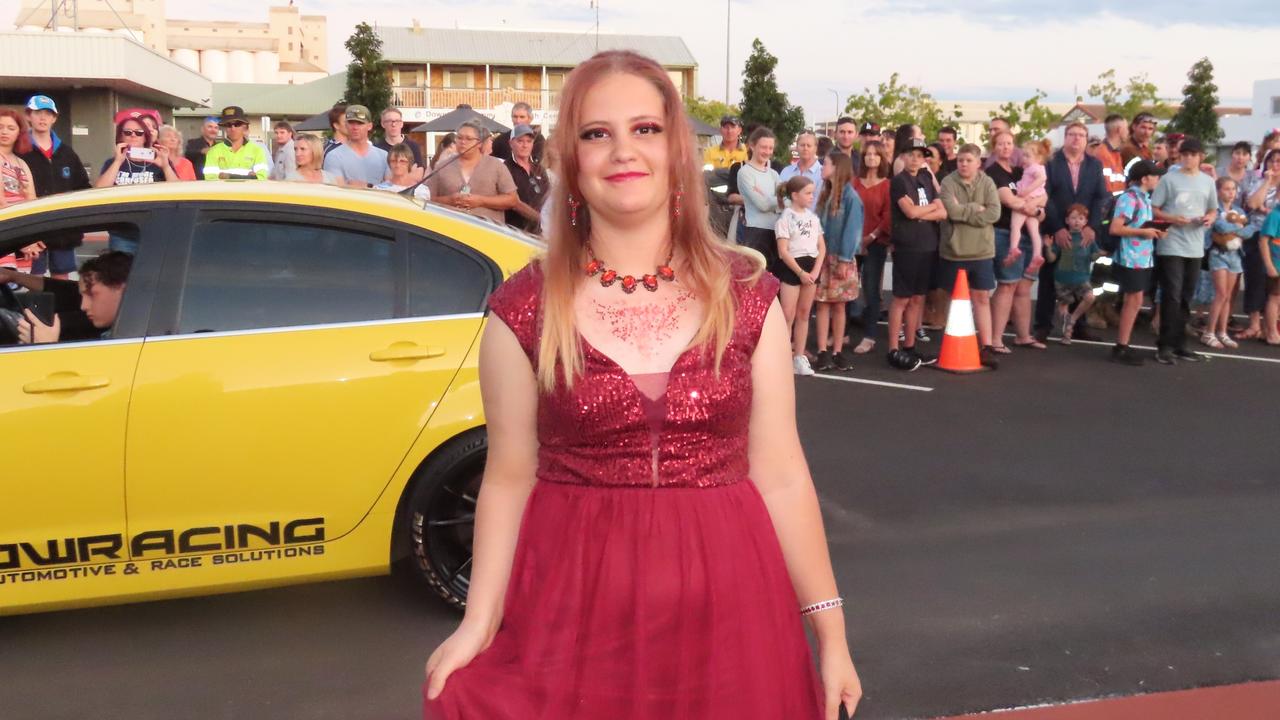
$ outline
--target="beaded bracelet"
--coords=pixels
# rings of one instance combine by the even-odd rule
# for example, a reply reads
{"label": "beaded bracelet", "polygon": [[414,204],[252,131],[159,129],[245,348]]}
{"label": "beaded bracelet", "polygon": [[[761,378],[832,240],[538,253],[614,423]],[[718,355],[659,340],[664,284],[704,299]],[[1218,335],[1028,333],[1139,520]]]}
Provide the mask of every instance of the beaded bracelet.
{"label": "beaded bracelet", "polygon": [[837,598],[812,604],[801,609],[800,612],[801,616],[806,616],[826,610],[835,608],[842,607],[844,603],[843,598]]}

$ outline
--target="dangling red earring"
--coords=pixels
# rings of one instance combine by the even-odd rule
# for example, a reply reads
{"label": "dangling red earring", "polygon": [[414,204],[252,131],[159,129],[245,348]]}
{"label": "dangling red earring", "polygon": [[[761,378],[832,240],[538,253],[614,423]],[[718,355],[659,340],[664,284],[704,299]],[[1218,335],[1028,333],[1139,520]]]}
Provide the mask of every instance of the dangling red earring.
{"label": "dangling red earring", "polygon": [[576,227],[577,223],[577,211],[580,203],[570,194],[568,196],[568,203],[570,211],[570,222],[571,226]]}
{"label": "dangling red earring", "polygon": [[674,204],[673,215],[675,219],[679,219],[681,212],[681,208],[683,193],[683,184],[681,183],[677,188],[674,194]]}

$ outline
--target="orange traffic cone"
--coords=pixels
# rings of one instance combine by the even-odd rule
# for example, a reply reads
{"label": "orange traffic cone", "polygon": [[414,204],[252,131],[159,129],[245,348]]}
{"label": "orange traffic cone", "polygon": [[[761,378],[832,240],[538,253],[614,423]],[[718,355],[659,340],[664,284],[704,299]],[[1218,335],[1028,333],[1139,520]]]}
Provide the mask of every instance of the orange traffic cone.
{"label": "orange traffic cone", "polygon": [[960,268],[957,276],[939,358],[935,368],[954,373],[972,373],[987,370],[980,363],[979,345],[974,322],[969,286],[966,271]]}

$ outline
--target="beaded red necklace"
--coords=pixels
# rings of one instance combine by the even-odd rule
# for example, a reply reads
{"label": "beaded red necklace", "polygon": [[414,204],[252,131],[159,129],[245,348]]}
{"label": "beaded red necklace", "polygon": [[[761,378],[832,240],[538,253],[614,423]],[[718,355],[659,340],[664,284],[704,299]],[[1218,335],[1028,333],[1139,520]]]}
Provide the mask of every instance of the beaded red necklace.
{"label": "beaded red necklace", "polygon": [[586,276],[591,277],[600,274],[599,281],[603,287],[608,287],[620,280],[620,285],[623,291],[629,294],[635,291],[638,286],[642,286],[650,292],[656,292],[659,284],[659,279],[670,282],[675,280],[675,273],[670,265],[673,257],[674,248],[669,254],[665,262],[657,267],[655,274],[644,274],[639,280],[631,275],[619,276],[617,271],[606,267],[602,261],[596,258],[589,243],[587,247],[589,261],[585,268]]}

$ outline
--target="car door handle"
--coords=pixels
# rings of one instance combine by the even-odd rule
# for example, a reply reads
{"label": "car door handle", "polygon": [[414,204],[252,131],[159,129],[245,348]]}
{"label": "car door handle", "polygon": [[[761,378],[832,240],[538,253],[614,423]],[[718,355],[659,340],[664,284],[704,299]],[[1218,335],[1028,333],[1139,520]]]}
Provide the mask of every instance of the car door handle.
{"label": "car door handle", "polygon": [[411,342],[397,342],[384,349],[372,352],[369,356],[370,361],[380,362],[402,360],[416,360],[440,357],[446,354],[445,348],[433,346],[421,346]]}
{"label": "car door handle", "polygon": [[23,386],[23,392],[30,394],[35,394],[89,390],[102,388],[110,385],[110,378],[100,377],[83,376],[73,372],[55,373],[44,379],[28,383]]}

